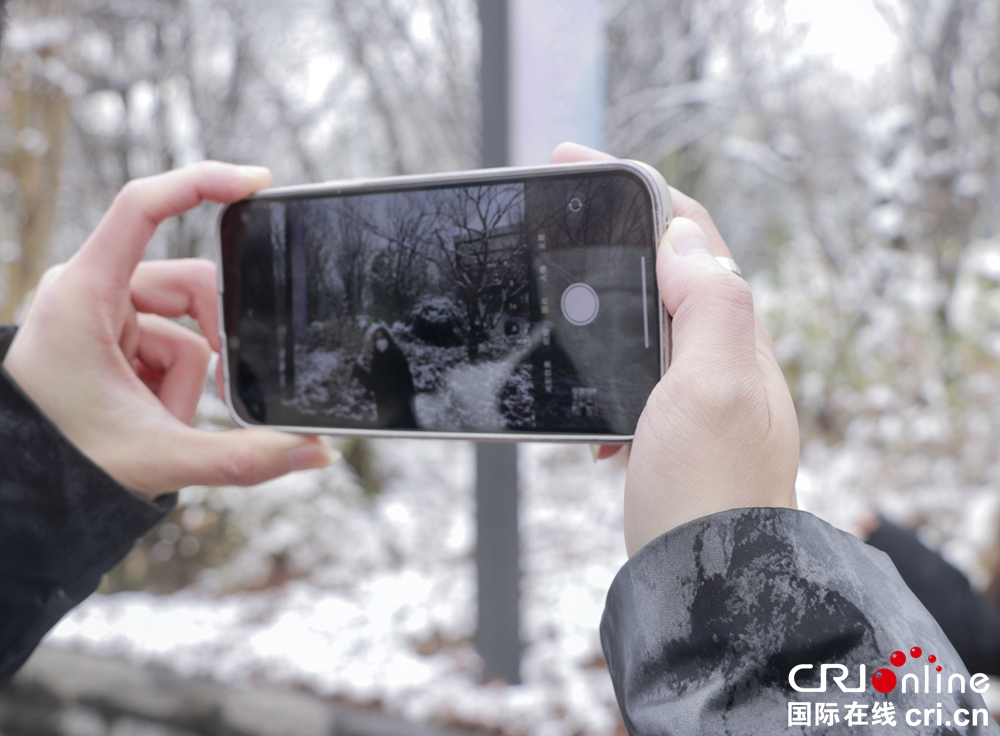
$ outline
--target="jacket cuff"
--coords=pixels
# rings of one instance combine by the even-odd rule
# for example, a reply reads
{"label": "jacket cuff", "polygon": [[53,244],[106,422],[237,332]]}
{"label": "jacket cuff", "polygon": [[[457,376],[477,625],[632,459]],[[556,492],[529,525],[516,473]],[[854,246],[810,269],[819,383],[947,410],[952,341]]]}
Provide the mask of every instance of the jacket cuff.
{"label": "jacket cuff", "polygon": [[150,502],[129,491],[78,450],[24,393],[8,373],[0,367],[0,506],[0,578],[10,580],[20,578],[60,586],[102,574],[116,564],[143,534],[162,519],[176,504],[177,494],[166,494]]}
{"label": "jacket cuff", "polygon": [[[841,705],[893,700],[897,713],[942,703],[945,710],[983,705],[976,693],[902,694],[899,688],[886,696],[874,691],[870,679],[874,670],[888,666],[891,652],[919,646],[953,674],[966,669],[936,623],[911,593],[885,555],[807,513],[785,509],[761,508],[726,511],[683,525],[650,542],[623,567],[611,585],[601,626],[602,643],[626,727],[630,734],[781,733],[788,728],[789,703],[819,701]],[[847,693],[832,685],[823,693],[795,692],[788,681],[791,668],[804,663],[815,667],[796,676],[806,686],[818,685],[821,662],[847,665],[850,686],[857,686],[860,663],[866,666],[866,690]]]}
{"label": "jacket cuff", "polygon": [[5,356],[16,333],[18,327],[11,325],[0,325],[0,361],[2,361]]}

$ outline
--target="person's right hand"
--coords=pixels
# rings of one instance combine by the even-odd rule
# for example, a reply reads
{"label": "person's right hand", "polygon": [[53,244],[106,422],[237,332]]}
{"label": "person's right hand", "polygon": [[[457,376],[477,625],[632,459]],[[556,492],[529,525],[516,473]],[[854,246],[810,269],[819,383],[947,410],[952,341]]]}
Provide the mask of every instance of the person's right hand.
{"label": "person's right hand", "polygon": [[648,400],[633,440],[627,474],[625,498],[625,542],[630,555],[656,537],[683,523],[717,512],[744,507],[796,507],[795,484],[800,450],[797,417],[789,390],[777,361],[772,339],[755,312],[749,284],[714,259],[731,255],[707,213],[696,201],[672,191],[676,213],[659,248],[656,265],[659,288],[668,311],[673,316],[671,366]]}
{"label": "person's right hand", "polygon": [[[795,482],[800,451],[796,412],[776,357],[772,339],[755,312],[749,284],[714,259],[732,256],[705,208],[679,191],[671,189],[674,217],[658,250],[656,266],[659,290],[672,320],[672,358],[669,368],[649,398],[635,433],[628,464],[625,493],[625,542],[630,556],[656,537],[684,523],[714,513],[744,507],[796,507]],[[573,144],[563,144],[553,153],[553,163],[611,158],[607,155]]]}

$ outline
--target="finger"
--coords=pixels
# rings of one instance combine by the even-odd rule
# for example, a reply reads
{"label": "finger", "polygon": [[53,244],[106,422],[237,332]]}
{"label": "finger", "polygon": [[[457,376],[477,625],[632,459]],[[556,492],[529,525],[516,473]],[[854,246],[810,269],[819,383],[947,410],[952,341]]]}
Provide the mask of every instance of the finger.
{"label": "finger", "polygon": [[672,316],[672,367],[688,364],[705,375],[721,376],[723,372],[732,370],[743,376],[756,363],[757,337],[752,293],[746,282],[716,261],[706,235],[696,223],[686,218],[676,218],[671,222],[657,255],[657,271],[658,283],[666,308]]}
{"label": "finger", "polygon": [[624,446],[619,444],[590,444],[591,450],[595,462],[601,460],[610,458],[617,454]]}
{"label": "finger", "polygon": [[169,260],[147,261],[138,264],[130,282],[132,302],[136,310],[172,318],[189,316],[196,320],[202,333],[215,352],[220,351],[217,275],[216,265],[208,259],[192,258]]}
{"label": "finger", "polygon": [[190,424],[194,418],[198,402],[203,391],[209,361],[212,354],[205,338],[167,319],[154,315],[140,314],[137,319],[140,329],[136,357],[146,368],[161,374],[156,393],[157,397],[167,410],[185,424]]}
{"label": "finger", "polygon": [[710,245],[712,253],[718,257],[725,257],[732,258],[731,253],[722,236],[719,232],[706,208],[694,199],[670,186],[671,201],[673,213],[673,217],[680,217],[692,220],[699,226],[706,236]]}
{"label": "finger", "polygon": [[126,313],[123,325],[118,341],[119,346],[126,359],[131,362],[135,358],[137,353],[140,334],[140,328],[138,323],[136,310],[129,304],[126,309]]}
{"label": "finger", "polygon": [[170,435],[168,449],[159,460],[158,472],[147,475],[157,478],[157,488],[148,490],[161,493],[191,485],[255,485],[294,471],[325,467],[339,460],[340,454],[319,438],[287,434],[261,428],[215,431],[207,431],[181,426]]}
{"label": "finger", "polygon": [[260,167],[238,166],[216,162],[206,161],[157,175],[130,181],[120,192],[94,231],[73,259],[82,267],[99,272],[112,289],[126,287],[137,264],[141,260],[147,245],[158,225],[166,219],[186,212],[206,200],[221,203],[233,202],[246,197],[271,182],[270,171]]}
{"label": "finger", "polygon": [[146,387],[154,396],[159,393],[161,382],[162,384],[163,374],[146,366],[137,358],[130,362],[134,371],[138,377]]}
{"label": "finger", "polygon": [[551,162],[555,164],[562,163],[571,163],[587,161],[594,161],[615,160],[615,156],[577,143],[569,142],[563,142],[556,147],[551,155]]}

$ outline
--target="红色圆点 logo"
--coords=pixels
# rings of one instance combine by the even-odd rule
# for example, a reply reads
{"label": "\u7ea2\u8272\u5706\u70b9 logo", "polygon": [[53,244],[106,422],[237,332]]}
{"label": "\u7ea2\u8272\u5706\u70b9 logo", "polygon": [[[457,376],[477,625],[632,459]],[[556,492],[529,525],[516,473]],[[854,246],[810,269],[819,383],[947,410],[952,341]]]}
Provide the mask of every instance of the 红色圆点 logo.
{"label": "\u7ea2\u8272\u5706\u70b9 logo", "polygon": [[[913,708],[897,712],[895,704],[889,699],[892,693],[933,695],[966,692],[966,688],[980,695],[989,688],[989,678],[980,672],[967,677],[962,672],[947,672],[934,653],[926,656],[920,646],[912,646],[908,656],[901,650],[893,651],[888,661],[891,666],[876,668],[869,678],[865,664],[859,664],[853,674],[846,665],[835,663],[818,665],[800,664],[789,670],[788,683],[798,693],[825,693],[835,688],[844,693],[858,693],[860,697],[849,704],[826,702],[821,696],[811,700],[789,701],[788,706],[788,726],[831,726],[842,723],[848,726],[896,726],[901,721],[910,726],[986,726],[990,715],[985,708],[975,709],[959,708],[952,712],[942,708],[942,703],[929,703],[927,708]],[[872,702],[867,702],[863,693],[872,692]]]}

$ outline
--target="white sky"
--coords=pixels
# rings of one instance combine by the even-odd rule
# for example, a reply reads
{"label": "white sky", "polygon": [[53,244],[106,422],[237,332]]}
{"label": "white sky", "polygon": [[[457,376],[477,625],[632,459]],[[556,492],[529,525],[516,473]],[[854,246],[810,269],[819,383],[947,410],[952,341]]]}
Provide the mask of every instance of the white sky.
{"label": "white sky", "polygon": [[890,60],[896,49],[896,41],[885,22],[869,0],[788,0],[786,7],[787,19],[793,23],[806,25],[808,29],[803,48],[809,54],[829,57],[835,66],[861,79],[869,79],[876,69]]}

